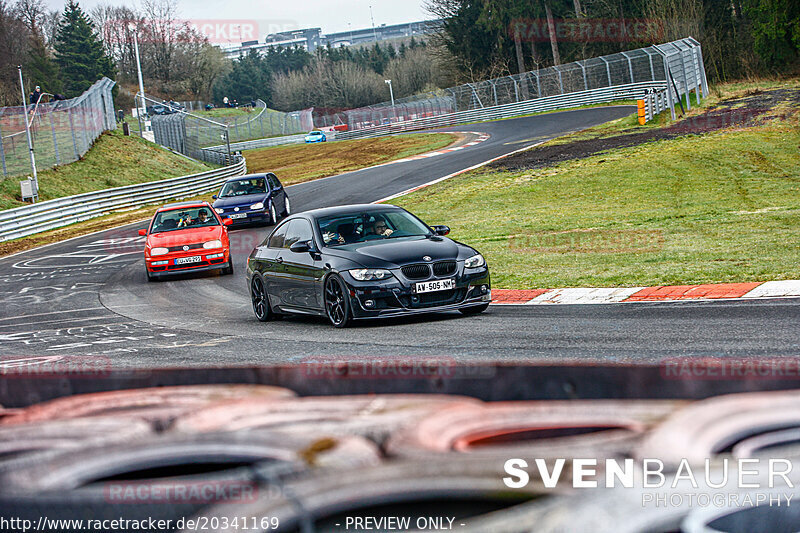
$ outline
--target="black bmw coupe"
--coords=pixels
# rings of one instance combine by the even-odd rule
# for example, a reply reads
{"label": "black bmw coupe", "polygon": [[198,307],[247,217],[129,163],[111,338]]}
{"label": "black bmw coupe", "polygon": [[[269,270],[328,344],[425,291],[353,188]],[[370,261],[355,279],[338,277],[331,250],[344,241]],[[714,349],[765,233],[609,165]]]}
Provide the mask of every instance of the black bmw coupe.
{"label": "black bmw coupe", "polygon": [[413,314],[435,311],[458,310],[466,315],[485,311],[491,300],[489,269],[484,259],[475,249],[445,237],[450,232],[447,226],[429,226],[407,211],[396,206],[367,204],[343,206],[306,211],[285,219],[248,257],[246,278],[255,315],[262,322],[287,313],[325,315],[335,327],[346,327],[352,320]]}

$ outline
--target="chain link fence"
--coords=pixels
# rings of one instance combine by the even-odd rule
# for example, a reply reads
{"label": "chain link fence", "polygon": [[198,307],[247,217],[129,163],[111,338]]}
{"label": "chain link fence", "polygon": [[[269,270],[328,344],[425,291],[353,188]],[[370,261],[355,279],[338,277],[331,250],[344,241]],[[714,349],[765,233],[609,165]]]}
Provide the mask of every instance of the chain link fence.
{"label": "chain link fence", "polygon": [[230,143],[279,136],[286,136],[304,132],[314,128],[310,110],[298,111],[287,113],[270,110],[262,100],[258,100],[253,116],[224,116],[216,117],[212,120],[201,116],[183,112],[166,115],[156,115],[150,119],[155,142],[182,154],[214,164],[225,165],[231,164]]}
{"label": "chain link fence", "polygon": [[44,169],[76,161],[86,153],[100,134],[116,127],[111,91],[116,82],[104,77],[93,85],[80,96],[72,99],[40,103],[29,106],[27,115],[23,106],[7,107],[0,108],[0,160],[4,177],[31,174],[30,160],[25,129],[26,118],[30,124],[37,169]]}
{"label": "chain link fence", "polygon": [[672,104],[685,96],[688,102],[689,91],[695,90],[698,99],[708,93],[700,43],[691,37],[676,41],[499,78],[477,82],[395,100],[394,104],[387,102],[315,118],[318,127],[346,125],[348,132],[384,126],[401,122],[423,119],[445,114],[482,109],[567,94],[652,81],[668,82]]}

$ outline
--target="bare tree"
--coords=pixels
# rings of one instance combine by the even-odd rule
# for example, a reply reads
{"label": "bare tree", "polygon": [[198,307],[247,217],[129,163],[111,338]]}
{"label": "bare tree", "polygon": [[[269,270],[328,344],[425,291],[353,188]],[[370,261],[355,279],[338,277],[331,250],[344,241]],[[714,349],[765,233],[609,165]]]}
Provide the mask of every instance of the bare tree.
{"label": "bare tree", "polygon": [[14,11],[19,19],[23,22],[31,33],[35,35],[39,35],[46,13],[44,0],[17,0],[14,6]]}
{"label": "bare tree", "polygon": [[17,79],[17,65],[24,63],[29,49],[31,35],[29,29],[6,0],[0,0],[0,105],[20,105],[20,91]]}

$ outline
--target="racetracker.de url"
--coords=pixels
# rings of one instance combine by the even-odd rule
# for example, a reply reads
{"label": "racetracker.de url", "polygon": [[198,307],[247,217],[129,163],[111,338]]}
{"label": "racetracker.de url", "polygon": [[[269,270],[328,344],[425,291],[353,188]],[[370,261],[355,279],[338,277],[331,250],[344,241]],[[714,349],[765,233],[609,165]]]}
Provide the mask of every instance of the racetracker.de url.
{"label": "racetracker.de url", "polygon": [[265,531],[277,530],[280,524],[277,517],[213,517],[181,518],[176,520],[147,518],[139,519],[127,519],[123,518],[107,519],[54,519],[42,516],[35,520],[12,517],[0,517],[0,531],[11,531],[25,533],[31,531],[39,531],[46,532],[56,530],[91,531],[116,531],[120,530],[148,532],[175,531],[232,531],[236,530]]}

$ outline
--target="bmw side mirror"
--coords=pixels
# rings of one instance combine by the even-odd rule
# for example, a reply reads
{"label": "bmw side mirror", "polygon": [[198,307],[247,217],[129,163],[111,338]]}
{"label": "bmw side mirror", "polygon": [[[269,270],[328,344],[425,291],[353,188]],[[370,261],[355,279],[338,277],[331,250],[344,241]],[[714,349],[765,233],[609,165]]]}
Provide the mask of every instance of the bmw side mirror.
{"label": "bmw side mirror", "polygon": [[223,219],[223,225],[225,226],[229,226],[233,224],[233,220],[230,218],[227,218]]}
{"label": "bmw side mirror", "polygon": [[300,241],[293,243],[290,247],[290,251],[296,253],[301,253],[310,252],[311,248],[308,241]]}
{"label": "bmw side mirror", "polygon": [[444,225],[435,225],[437,226],[432,226],[432,229],[436,235],[442,236],[446,235],[450,233],[450,229],[448,226]]}
{"label": "bmw side mirror", "polygon": [[138,230],[138,235],[141,236],[146,236],[147,234],[147,230],[145,229],[142,229]]}
{"label": "bmw side mirror", "polygon": [[216,195],[212,195],[212,199],[214,199],[214,200],[218,199],[218,196],[215,194]]}

